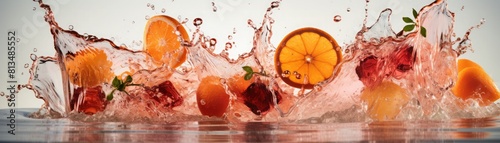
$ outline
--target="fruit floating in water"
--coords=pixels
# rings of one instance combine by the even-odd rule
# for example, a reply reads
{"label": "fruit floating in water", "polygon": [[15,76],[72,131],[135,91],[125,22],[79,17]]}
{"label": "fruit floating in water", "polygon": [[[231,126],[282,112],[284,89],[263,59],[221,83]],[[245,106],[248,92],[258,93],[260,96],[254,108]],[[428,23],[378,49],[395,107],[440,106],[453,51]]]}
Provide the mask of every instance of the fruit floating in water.
{"label": "fruit floating in water", "polygon": [[[274,104],[273,94],[267,87],[267,85],[259,82],[254,82],[247,88],[243,94],[243,97],[244,103],[253,113],[257,115],[261,115],[267,113],[271,108]],[[280,96],[279,92],[275,91],[274,94],[276,97],[277,104],[278,102],[279,104],[282,99],[281,94]]]}
{"label": "fruit floating in water", "polygon": [[276,51],[275,58],[275,65],[278,73],[285,83],[296,88],[313,88],[314,85],[333,76],[333,72],[338,63],[340,63],[342,59],[340,48],[334,38],[327,33],[319,29],[313,28],[301,28],[289,33],[281,42]]}
{"label": "fruit floating in water", "polygon": [[150,54],[153,59],[162,63],[168,64],[171,68],[175,68],[181,65],[186,59],[187,55],[187,51],[185,47],[181,45],[181,40],[185,41],[189,41],[188,35],[184,27],[175,19],[165,15],[158,15],[149,19],[146,25],[144,37],[144,51],[149,54]]}
{"label": "fruit floating in water", "polygon": [[405,89],[402,88],[398,85],[392,82],[388,81],[384,81],[380,83],[380,84],[365,88],[362,93],[360,98],[368,105],[367,112],[368,116],[372,119],[381,121],[386,120],[393,120],[399,113],[404,105],[407,104],[410,98],[407,94]]}
{"label": "fruit floating in water", "polygon": [[493,81],[489,75],[477,64],[467,59],[458,59],[458,78],[456,84],[452,89],[453,94],[463,100],[468,100],[470,99],[477,100],[480,106],[487,106],[494,102],[500,98],[500,94]]}
{"label": "fruit floating in water", "polygon": [[[71,105],[71,110],[75,110],[75,109],[79,112],[81,112],[87,114],[94,114],[97,112],[102,111],[104,110],[106,105],[105,96],[101,86],[97,86],[90,88],[86,88],[80,87],[76,89],[75,89],[72,100],[70,103]],[[83,96],[83,100],[81,104],[77,104],[78,101],[80,96]]]}
{"label": "fruit floating in water", "polygon": [[200,111],[203,115],[210,116],[222,117],[226,111],[227,108],[229,104],[229,94],[226,93],[226,91],[221,82],[221,78],[216,76],[207,76],[201,80],[200,84],[197,90],[196,91],[196,98],[198,107]]}

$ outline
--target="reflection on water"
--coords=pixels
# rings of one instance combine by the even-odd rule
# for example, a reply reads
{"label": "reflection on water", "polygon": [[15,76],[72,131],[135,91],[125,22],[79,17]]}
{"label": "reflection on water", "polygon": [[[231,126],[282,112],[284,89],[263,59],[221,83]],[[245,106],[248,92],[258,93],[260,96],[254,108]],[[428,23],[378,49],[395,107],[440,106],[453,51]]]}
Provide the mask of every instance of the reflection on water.
{"label": "reflection on water", "polygon": [[220,120],[206,121],[193,121],[162,123],[134,123],[112,122],[78,122],[67,119],[33,119],[26,117],[37,109],[16,109],[16,135],[11,135],[6,132],[10,129],[6,124],[10,121],[5,118],[10,115],[9,109],[0,109],[0,116],[1,131],[0,141],[25,141],[78,142],[82,141],[101,142],[149,142],[153,141],[164,142],[283,142],[310,141],[365,141],[369,140],[388,141],[447,141],[500,140],[500,117],[468,119],[461,119],[449,121],[405,121],[375,122],[335,123],[321,124],[260,122],[236,123],[228,123]]}

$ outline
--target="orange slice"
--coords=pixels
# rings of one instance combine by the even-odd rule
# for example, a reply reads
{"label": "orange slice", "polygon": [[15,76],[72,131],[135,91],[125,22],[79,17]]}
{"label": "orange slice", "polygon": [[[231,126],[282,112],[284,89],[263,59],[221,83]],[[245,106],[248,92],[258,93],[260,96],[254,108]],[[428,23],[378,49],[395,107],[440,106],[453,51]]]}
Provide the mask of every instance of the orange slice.
{"label": "orange slice", "polygon": [[102,50],[91,47],[80,51],[73,55],[68,55],[64,60],[66,70],[69,77],[70,82],[76,85],[86,87],[91,87],[95,86],[104,82],[109,82],[114,76],[111,70],[112,62],[107,59],[106,53]]}
{"label": "orange slice", "polygon": [[210,116],[222,117],[226,111],[227,108],[229,104],[229,96],[224,88],[222,83],[221,82],[221,78],[216,76],[207,76],[201,80],[200,84],[196,92],[196,94],[197,104],[200,111],[203,115]]}
{"label": "orange slice", "polygon": [[381,121],[386,120],[393,120],[399,113],[404,105],[408,103],[409,99],[410,99],[405,90],[398,85],[392,82],[384,81],[378,85],[366,88],[363,91],[361,97],[362,100],[367,103],[368,106],[367,113],[370,118]]}
{"label": "orange slice", "polygon": [[[176,20],[168,16],[162,15],[151,17],[148,21],[145,28],[144,41],[144,52],[149,53],[154,60],[167,64],[172,68],[175,68],[181,65],[186,59],[187,52],[186,48],[181,45],[181,40],[189,41],[189,37],[186,31],[182,25]],[[180,34],[180,37],[176,34],[176,33]]]}
{"label": "orange slice", "polygon": [[342,59],[340,48],[335,40],[327,33],[319,29],[313,28],[301,28],[289,33],[281,42],[276,51],[275,58],[275,65],[278,73],[285,83],[291,86],[299,88],[312,88],[314,85],[331,77],[336,66]]}
{"label": "orange slice", "polygon": [[489,75],[477,64],[469,60],[465,59],[459,59],[458,64],[459,73],[458,74],[458,78],[455,85],[452,89],[452,91],[455,95],[463,100],[474,99],[478,101],[480,106],[487,106],[494,102],[500,98],[500,94],[493,81]]}

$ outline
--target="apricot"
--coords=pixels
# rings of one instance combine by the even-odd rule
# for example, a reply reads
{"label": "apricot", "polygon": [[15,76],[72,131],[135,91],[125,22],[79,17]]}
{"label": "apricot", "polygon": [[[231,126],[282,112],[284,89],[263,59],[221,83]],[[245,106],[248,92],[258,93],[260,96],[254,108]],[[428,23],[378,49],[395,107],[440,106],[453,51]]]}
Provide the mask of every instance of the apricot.
{"label": "apricot", "polygon": [[489,75],[477,64],[469,60],[465,59],[460,59],[458,62],[458,68],[459,72],[456,84],[452,89],[453,94],[463,100],[468,100],[470,99],[477,100],[480,106],[487,106],[494,102],[500,98],[500,94],[493,81]]}
{"label": "apricot", "polygon": [[361,95],[361,100],[367,103],[368,106],[367,113],[370,118],[381,121],[386,120],[391,120],[395,118],[399,113],[401,109],[410,99],[406,92],[406,90],[402,88],[398,85],[392,82],[386,81],[380,82],[380,84],[365,88]]}

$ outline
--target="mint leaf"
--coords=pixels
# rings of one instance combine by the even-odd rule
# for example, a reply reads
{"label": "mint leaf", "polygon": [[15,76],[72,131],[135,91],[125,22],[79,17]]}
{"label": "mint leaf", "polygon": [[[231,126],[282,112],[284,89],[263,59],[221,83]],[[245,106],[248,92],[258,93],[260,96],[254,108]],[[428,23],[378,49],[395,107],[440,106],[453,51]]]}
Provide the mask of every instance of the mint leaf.
{"label": "mint leaf", "polygon": [[424,27],[420,27],[420,32],[423,37],[426,37],[426,28]]}
{"label": "mint leaf", "polygon": [[120,84],[116,89],[119,91],[125,91],[125,89],[126,85],[124,84]]}
{"label": "mint leaf", "polygon": [[412,10],[414,18],[416,19],[418,15],[417,11],[413,8],[413,12]]}
{"label": "mint leaf", "polygon": [[244,71],[246,71],[248,73],[253,73],[253,69],[249,66],[246,66],[242,67]]}
{"label": "mint leaf", "polygon": [[408,32],[413,31],[413,30],[415,27],[415,25],[411,24],[413,25],[407,25],[402,29],[406,32]]}
{"label": "mint leaf", "polygon": [[405,23],[415,23],[411,18],[407,17],[404,17],[402,18]]}
{"label": "mint leaf", "polygon": [[126,83],[131,83],[133,79],[132,78],[129,74],[126,78],[125,84]]}
{"label": "mint leaf", "polygon": [[114,98],[113,95],[115,91],[116,90],[111,90],[113,91],[109,94],[108,95],[106,98],[108,101],[112,100]]}
{"label": "mint leaf", "polygon": [[115,76],[112,82],[112,86],[116,88],[117,87],[121,84],[121,81]]}
{"label": "mint leaf", "polygon": [[250,80],[252,78],[253,74],[253,72],[248,72],[250,73],[246,73],[244,77],[245,80]]}

